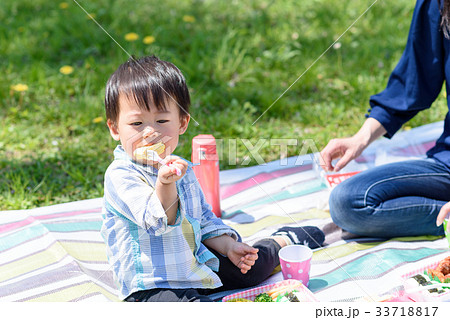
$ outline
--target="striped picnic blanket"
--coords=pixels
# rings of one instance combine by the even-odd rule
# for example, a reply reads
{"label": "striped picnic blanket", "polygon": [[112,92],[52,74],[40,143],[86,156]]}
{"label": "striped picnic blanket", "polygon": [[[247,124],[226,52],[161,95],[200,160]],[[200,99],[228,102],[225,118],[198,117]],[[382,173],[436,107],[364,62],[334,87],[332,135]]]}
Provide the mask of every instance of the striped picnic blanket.
{"label": "striped picnic blanket", "polygon": [[[396,292],[401,287],[401,275],[422,264],[449,254],[447,241],[443,238],[429,236],[391,239],[387,241],[379,239],[359,238],[344,232],[332,223],[327,207],[327,201],[330,190],[314,166],[314,154],[284,159],[258,166],[222,171],[220,175],[221,183],[221,206],[224,222],[234,227],[241,235],[245,242],[252,243],[270,234],[282,225],[315,225],[323,229],[326,235],[325,246],[314,251],[309,288],[320,301],[352,301],[360,297]],[[27,210],[0,211],[0,301],[117,301],[117,291],[106,256],[104,243],[99,231],[101,226],[101,199],[93,199]],[[442,131],[443,122],[439,122],[399,133],[392,140],[380,139],[371,145],[356,162],[368,166],[415,157],[422,157]],[[273,275],[261,285],[268,284],[282,280],[281,272],[275,270]],[[212,296],[218,299],[230,291]]]}

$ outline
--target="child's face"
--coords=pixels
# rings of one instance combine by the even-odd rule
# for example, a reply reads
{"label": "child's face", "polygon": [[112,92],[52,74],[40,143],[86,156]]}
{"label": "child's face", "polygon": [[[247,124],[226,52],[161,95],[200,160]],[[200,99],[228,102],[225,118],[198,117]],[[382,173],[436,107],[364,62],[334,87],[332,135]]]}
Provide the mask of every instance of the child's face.
{"label": "child's face", "polygon": [[117,123],[113,125],[112,121],[108,120],[108,125],[111,135],[115,140],[120,141],[124,149],[129,156],[134,159],[133,153],[135,149],[160,142],[165,145],[165,151],[160,155],[162,158],[174,152],[179,140],[179,135],[183,134],[186,130],[190,119],[189,115],[184,117],[180,118],[179,111],[176,102],[169,98],[165,111],[158,111],[155,106],[149,111],[144,110],[139,107],[134,100],[130,99],[123,95],[119,95],[119,105],[120,109]]}

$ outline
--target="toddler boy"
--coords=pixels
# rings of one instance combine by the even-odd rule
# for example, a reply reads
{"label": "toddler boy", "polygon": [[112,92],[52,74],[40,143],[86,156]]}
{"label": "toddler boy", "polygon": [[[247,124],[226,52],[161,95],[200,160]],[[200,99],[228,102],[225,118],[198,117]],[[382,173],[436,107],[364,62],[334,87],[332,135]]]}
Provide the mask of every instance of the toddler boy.
{"label": "toddler boy", "polygon": [[[105,172],[105,182],[102,235],[106,242],[108,259],[113,268],[115,279],[119,288],[119,297],[127,301],[212,301],[207,295],[217,291],[241,288],[256,285],[268,277],[279,262],[277,253],[282,246],[295,243],[307,243],[312,248],[320,246],[324,240],[324,234],[316,227],[283,228],[274,233],[273,237],[259,241],[252,246],[242,243],[237,232],[212,213],[211,206],[207,203],[189,162],[172,154],[177,146],[179,137],[186,131],[190,118],[189,112],[190,98],[184,75],[172,64],[152,56],[139,59],[131,58],[113,73],[107,83],[105,98],[107,122],[111,136],[121,144],[114,150],[114,160]],[[135,156],[135,149],[150,146],[162,143],[164,147],[160,155],[165,164],[139,159]],[[177,167],[182,174],[177,176]]]}

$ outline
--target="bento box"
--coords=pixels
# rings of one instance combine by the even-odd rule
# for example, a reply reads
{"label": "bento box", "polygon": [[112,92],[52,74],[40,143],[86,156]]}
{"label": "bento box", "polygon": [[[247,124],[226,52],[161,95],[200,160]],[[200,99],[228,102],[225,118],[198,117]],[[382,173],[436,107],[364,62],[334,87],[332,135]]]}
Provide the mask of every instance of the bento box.
{"label": "bento box", "polygon": [[[261,294],[265,294],[272,297],[272,301],[268,300],[263,300],[260,302],[289,302],[293,301],[298,302],[317,302],[319,301],[310,290],[299,281],[297,280],[291,279],[289,280],[285,280],[272,284],[270,284],[254,288],[226,296],[222,300],[222,302],[254,302],[255,298]],[[288,300],[291,296],[295,300]]]}
{"label": "bento box", "polygon": [[[440,258],[426,264],[418,267],[402,275],[403,284],[405,292],[403,294],[413,301],[420,302],[435,302],[450,301],[450,275],[447,273],[450,269],[450,256],[443,259],[442,256]],[[445,274],[437,275],[436,270],[442,270],[443,267],[445,270]]]}

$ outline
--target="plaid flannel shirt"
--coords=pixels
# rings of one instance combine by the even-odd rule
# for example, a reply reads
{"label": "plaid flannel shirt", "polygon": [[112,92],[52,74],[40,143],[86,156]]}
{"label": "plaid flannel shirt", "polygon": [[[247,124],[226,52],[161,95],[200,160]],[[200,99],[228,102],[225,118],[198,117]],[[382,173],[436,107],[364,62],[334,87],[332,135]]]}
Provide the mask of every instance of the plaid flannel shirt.
{"label": "plaid flannel shirt", "polygon": [[218,276],[213,271],[218,271],[219,261],[202,243],[206,239],[226,234],[236,239],[241,239],[236,231],[229,227],[213,214],[211,207],[205,200],[202,190],[193,172],[191,162],[185,175],[176,183],[179,199],[178,211],[175,224],[167,225],[167,217],[154,189],[157,176],[157,169],[134,162],[126,154],[121,145],[114,150],[114,160],[105,172],[105,178],[102,235],[106,243],[108,260],[113,268],[115,280],[119,288],[119,298],[124,299],[133,292],[155,288],[215,288],[222,285]]}

